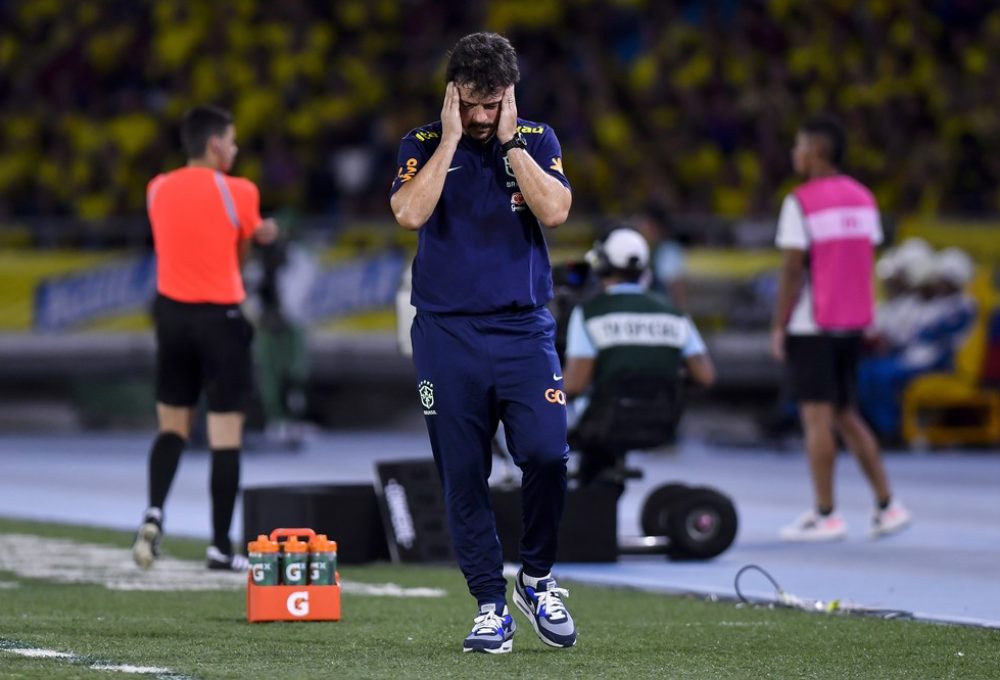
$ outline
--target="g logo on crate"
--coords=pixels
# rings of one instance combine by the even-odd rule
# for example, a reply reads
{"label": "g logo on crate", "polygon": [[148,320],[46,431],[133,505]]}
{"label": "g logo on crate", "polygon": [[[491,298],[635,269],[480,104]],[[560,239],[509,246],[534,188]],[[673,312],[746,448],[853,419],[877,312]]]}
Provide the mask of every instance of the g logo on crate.
{"label": "g logo on crate", "polygon": [[285,578],[287,583],[297,583],[302,579],[303,565],[299,563],[291,563],[286,566],[285,571]]}
{"label": "g logo on crate", "polygon": [[287,610],[292,616],[303,617],[309,615],[309,593],[306,591],[294,591],[288,597],[286,603]]}
{"label": "g logo on crate", "polygon": [[263,564],[255,564],[251,566],[252,578],[255,583],[260,583],[264,581],[265,575],[265,570]]}

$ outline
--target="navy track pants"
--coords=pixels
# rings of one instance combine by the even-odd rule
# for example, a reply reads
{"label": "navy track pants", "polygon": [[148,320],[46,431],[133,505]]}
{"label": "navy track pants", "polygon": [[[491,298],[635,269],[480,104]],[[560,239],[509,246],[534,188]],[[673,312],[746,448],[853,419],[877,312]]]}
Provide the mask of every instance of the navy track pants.
{"label": "navy track pants", "polygon": [[558,529],[565,502],[567,475],[566,411],[561,369],[554,345],[555,322],[546,308],[542,307],[531,310],[480,315],[452,315],[417,312],[411,331],[419,394],[437,468],[441,477],[454,549],[471,594],[481,603],[505,602],[506,582],[502,574],[502,552],[491,507],[488,483],[492,465],[491,441],[502,420],[511,457],[522,471],[523,534],[519,552],[526,573],[537,577],[549,573],[555,559]]}

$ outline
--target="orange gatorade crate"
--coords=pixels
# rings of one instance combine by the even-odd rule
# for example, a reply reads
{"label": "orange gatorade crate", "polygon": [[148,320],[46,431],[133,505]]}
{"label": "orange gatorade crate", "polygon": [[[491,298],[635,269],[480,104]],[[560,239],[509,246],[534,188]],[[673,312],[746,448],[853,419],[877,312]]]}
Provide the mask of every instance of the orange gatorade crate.
{"label": "orange gatorade crate", "polygon": [[[260,555],[270,566],[266,569],[252,560],[251,571],[248,575],[247,596],[247,619],[250,623],[270,621],[338,621],[340,617],[340,585],[334,562],[331,568],[330,585],[317,585],[309,583],[308,573],[312,570],[314,577],[323,570],[308,569],[306,544],[298,541],[298,537],[307,537],[310,546],[319,546],[325,550],[332,549],[335,556],[336,543],[326,540],[325,536],[318,536],[311,528],[278,528],[271,532],[270,537],[262,536],[248,544],[248,552]],[[258,582],[278,583],[274,585],[258,585],[255,581],[255,569]],[[279,552],[278,547],[287,545],[290,549],[287,555],[284,550]],[[304,556],[301,563],[295,559],[300,554]],[[278,538],[286,538],[284,543],[278,544]],[[294,580],[296,584],[285,584],[286,580]],[[278,570],[278,564],[284,565]]]}

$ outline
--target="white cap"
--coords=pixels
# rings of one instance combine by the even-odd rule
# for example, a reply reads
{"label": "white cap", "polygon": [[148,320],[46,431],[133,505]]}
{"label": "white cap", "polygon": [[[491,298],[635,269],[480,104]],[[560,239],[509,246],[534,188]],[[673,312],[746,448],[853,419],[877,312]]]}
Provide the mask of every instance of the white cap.
{"label": "white cap", "polygon": [[924,257],[918,257],[906,263],[903,267],[903,277],[907,284],[912,287],[918,287],[932,283],[937,275],[936,268],[936,258],[933,255]]}
{"label": "white cap", "polygon": [[650,253],[648,244],[641,234],[630,228],[620,228],[610,232],[603,245],[603,250],[610,265],[617,269],[641,269],[646,267],[649,262]]}
{"label": "white cap", "polygon": [[927,266],[934,256],[934,250],[927,241],[919,237],[912,237],[907,239],[900,244],[886,251],[876,264],[876,275],[883,280],[896,276],[901,275],[912,284],[923,274],[927,273]]}
{"label": "white cap", "polygon": [[903,241],[900,245],[893,249],[891,257],[894,266],[903,276],[909,286],[918,286],[928,283],[934,276],[934,265],[935,253],[926,240],[918,237],[913,237]]}
{"label": "white cap", "polygon": [[950,247],[939,252],[935,258],[934,265],[935,275],[939,278],[950,282],[957,286],[964,286],[970,282],[974,273],[974,265],[969,255],[964,251],[958,248]]}
{"label": "white cap", "polygon": [[889,279],[901,274],[903,271],[901,259],[898,254],[898,248],[890,248],[877,260],[875,269],[877,277],[881,280]]}
{"label": "white cap", "polygon": [[934,255],[934,250],[927,241],[919,237],[912,237],[907,239],[894,249],[893,257],[897,259],[901,267],[905,269],[911,262],[928,258]]}

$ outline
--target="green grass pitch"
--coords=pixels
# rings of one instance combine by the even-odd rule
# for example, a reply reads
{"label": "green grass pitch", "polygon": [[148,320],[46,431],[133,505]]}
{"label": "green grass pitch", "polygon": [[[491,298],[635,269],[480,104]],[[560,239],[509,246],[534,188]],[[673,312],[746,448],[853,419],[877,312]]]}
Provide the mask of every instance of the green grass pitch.
{"label": "green grass pitch", "polygon": [[[544,646],[518,612],[513,653],[505,655],[462,654],[460,642],[471,626],[475,608],[457,568],[381,565],[340,567],[342,581],[443,589],[448,594],[438,598],[392,597],[344,594],[341,622],[247,624],[244,594],[241,590],[154,592],[109,589],[100,583],[64,583],[27,577],[22,571],[0,571],[0,677],[22,679],[138,677],[261,680],[309,678],[468,678],[486,673],[506,678],[993,678],[1000,676],[1000,631],[923,623],[745,607],[681,597],[563,583],[572,593],[567,603],[579,626],[578,646],[564,651]],[[0,535],[20,534],[126,548],[132,537],[122,532],[0,519]],[[172,557],[196,560],[204,555],[202,542],[167,537],[163,548]],[[14,648],[57,651],[71,656],[51,658],[14,653]],[[142,675],[125,675],[121,667],[158,670]]]}

